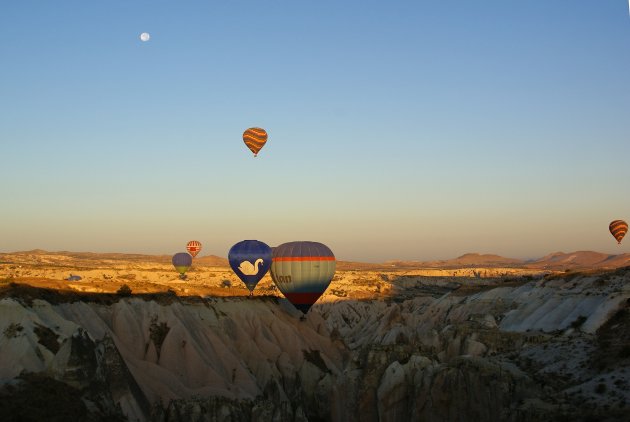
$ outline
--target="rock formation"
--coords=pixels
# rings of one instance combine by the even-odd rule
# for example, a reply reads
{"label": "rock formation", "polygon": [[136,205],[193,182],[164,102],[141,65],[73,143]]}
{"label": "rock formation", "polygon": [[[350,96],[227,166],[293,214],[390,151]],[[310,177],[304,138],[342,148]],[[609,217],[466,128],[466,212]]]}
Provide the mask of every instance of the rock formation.
{"label": "rock formation", "polygon": [[48,416],[50,420],[214,421],[402,421],[473,421],[623,420],[630,411],[630,268],[606,272],[498,279],[467,289],[464,281],[378,278],[369,281],[371,298],[359,300],[349,284],[333,283],[334,295],[312,308],[304,322],[286,300],[277,297],[183,298],[171,295],[146,297],[90,296],[80,297],[5,285],[0,305],[0,419],[9,421]]}

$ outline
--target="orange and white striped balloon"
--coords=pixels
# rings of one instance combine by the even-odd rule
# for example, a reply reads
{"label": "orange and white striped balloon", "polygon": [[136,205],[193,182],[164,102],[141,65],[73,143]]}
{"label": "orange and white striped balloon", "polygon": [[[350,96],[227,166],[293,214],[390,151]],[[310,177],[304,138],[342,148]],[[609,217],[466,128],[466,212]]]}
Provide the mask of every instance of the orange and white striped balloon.
{"label": "orange and white striped balloon", "polygon": [[193,257],[195,257],[200,251],[202,247],[201,243],[198,241],[193,240],[188,242],[186,248],[189,253]]}
{"label": "orange and white striped balloon", "polygon": [[628,225],[625,221],[621,220],[615,220],[610,223],[609,228],[610,231],[613,236],[618,242],[620,244],[623,238],[628,230]]}
{"label": "orange and white striped balloon", "polygon": [[243,134],[243,140],[246,145],[254,154],[255,157],[257,154],[265,144],[268,138],[267,132],[261,128],[254,127],[246,130]]}

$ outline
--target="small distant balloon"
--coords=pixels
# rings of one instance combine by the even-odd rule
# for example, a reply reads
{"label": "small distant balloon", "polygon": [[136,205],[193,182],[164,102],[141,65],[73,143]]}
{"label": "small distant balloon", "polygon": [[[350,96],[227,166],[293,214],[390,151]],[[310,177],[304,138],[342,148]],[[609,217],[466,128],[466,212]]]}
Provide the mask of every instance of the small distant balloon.
{"label": "small distant balloon", "polygon": [[176,253],[172,258],[172,263],[175,268],[180,275],[180,279],[184,280],[186,278],[185,274],[188,270],[192,264],[192,257],[189,253],[185,253],[181,252],[182,253]]}
{"label": "small distant balloon", "polygon": [[243,140],[247,147],[253,152],[255,157],[265,144],[267,142],[268,136],[267,132],[263,128],[253,127],[246,130],[243,134]]}
{"label": "small distant balloon", "polygon": [[140,34],[140,40],[144,42],[145,42],[149,41],[150,37],[150,34],[146,32],[144,32]]}
{"label": "small distant balloon", "polygon": [[193,240],[188,242],[186,247],[188,252],[194,257],[199,253],[202,248],[202,244],[198,241]]}
{"label": "small distant balloon", "polygon": [[609,225],[609,230],[613,237],[617,240],[620,245],[622,240],[628,231],[628,225],[625,221],[621,220],[613,220]]}

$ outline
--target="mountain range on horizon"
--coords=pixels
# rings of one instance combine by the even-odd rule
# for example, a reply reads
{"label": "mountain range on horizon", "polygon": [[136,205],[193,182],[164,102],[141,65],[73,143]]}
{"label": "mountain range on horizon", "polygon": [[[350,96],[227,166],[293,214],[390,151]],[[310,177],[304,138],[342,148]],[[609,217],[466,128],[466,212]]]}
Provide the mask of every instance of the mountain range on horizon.
{"label": "mountain range on horizon", "polygon": [[433,268],[450,268],[463,266],[494,267],[518,267],[536,269],[548,269],[553,270],[599,268],[618,268],[630,265],[630,253],[614,254],[609,254],[593,251],[576,251],[567,253],[558,251],[550,253],[540,258],[527,260],[522,259],[508,258],[493,254],[467,253],[456,258],[447,260],[439,260],[423,262],[397,261],[389,261],[388,264],[398,267],[415,267],[419,266]]}
{"label": "mountain range on horizon", "polygon": [[[630,253],[614,254],[609,254],[593,251],[576,251],[567,253],[563,252],[552,252],[540,258],[527,260],[504,257],[494,254],[467,253],[455,258],[444,260],[423,261],[411,260],[392,260],[381,263],[373,263],[338,260],[338,269],[342,270],[363,269],[389,269],[438,268],[478,267],[492,268],[501,267],[509,267],[557,270],[599,268],[615,268],[630,266]],[[39,249],[6,253],[0,253],[0,264],[3,257],[18,256],[25,258],[29,255],[37,256],[40,261],[45,255],[60,257],[65,256],[72,259],[85,260],[148,262],[171,263],[171,255],[155,255],[131,253],[106,253],[84,252],[58,251],[52,252]],[[214,255],[197,256],[194,261],[199,265],[225,267],[229,266],[227,258]]]}

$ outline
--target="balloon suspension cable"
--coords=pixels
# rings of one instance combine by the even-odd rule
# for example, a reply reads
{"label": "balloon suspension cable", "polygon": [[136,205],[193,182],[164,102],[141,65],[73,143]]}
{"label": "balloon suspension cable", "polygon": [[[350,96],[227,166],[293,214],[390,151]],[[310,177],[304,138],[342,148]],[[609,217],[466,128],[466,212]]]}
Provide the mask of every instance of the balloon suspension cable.
{"label": "balloon suspension cable", "polygon": [[254,157],[257,157],[257,153],[256,154],[255,152]]}
{"label": "balloon suspension cable", "polygon": [[253,297],[253,291],[251,291],[250,290],[249,295],[250,298]]}
{"label": "balloon suspension cable", "polygon": [[300,318],[300,321],[306,321],[306,315],[303,314]]}

